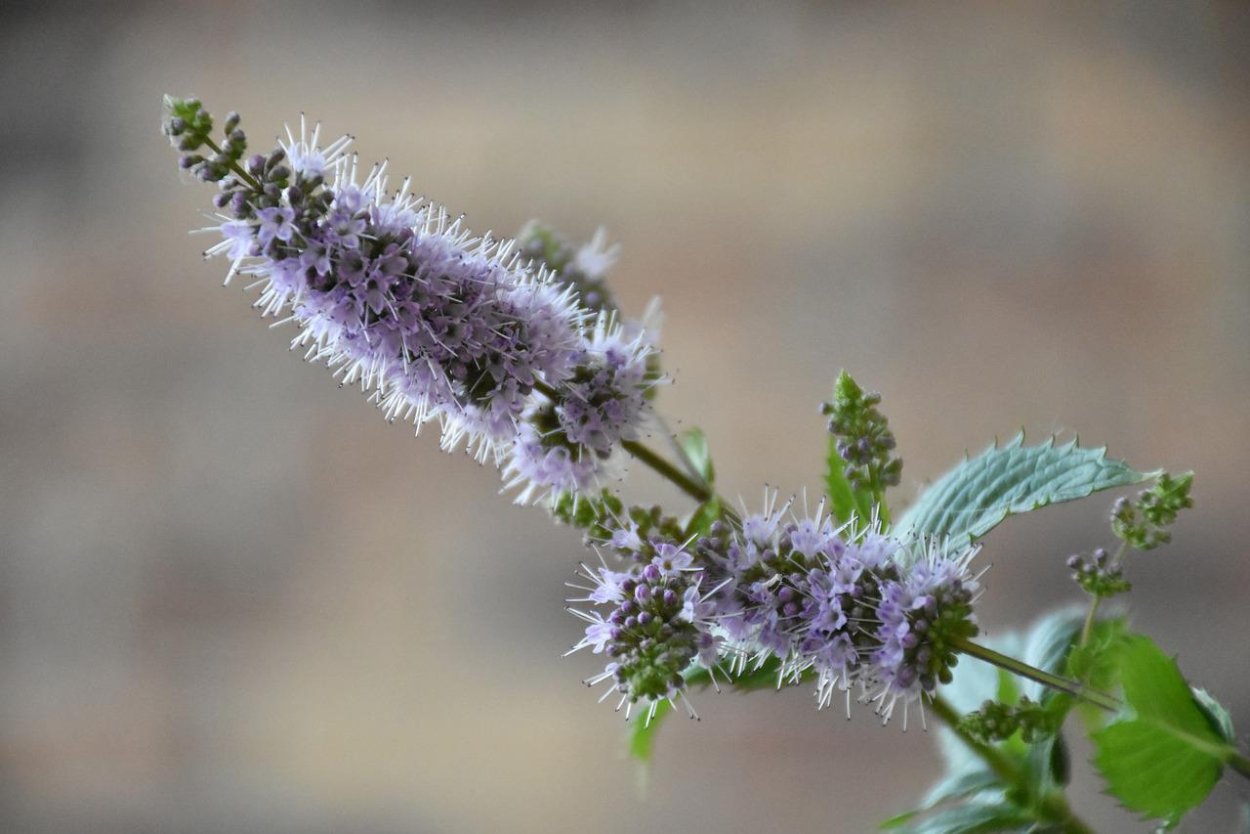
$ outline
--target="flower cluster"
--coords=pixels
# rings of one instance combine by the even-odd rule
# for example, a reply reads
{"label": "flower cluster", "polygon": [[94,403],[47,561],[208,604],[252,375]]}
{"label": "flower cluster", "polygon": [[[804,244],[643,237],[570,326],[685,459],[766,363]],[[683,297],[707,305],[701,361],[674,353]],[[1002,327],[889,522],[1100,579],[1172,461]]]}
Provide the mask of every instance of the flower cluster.
{"label": "flower cluster", "polygon": [[[257,305],[265,315],[282,316],[300,329],[292,344],[304,348],[309,358],[329,365],[344,384],[360,384],[391,420],[440,421],[444,448],[466,447],[478,458],[504,466],[509,485],[522,485],[521,496],[591,490],[608,471],[606,464],[622,441],[636,436],[648,413],[646,394],[658,379],[647,371],[656,349],[640,326],[622,327],[610,313],[597,312],[579,301],[579,288],[526,258],[514,242],[474,237],[444,209],[408,196],[408,183],[390,192],[384,164],[361,176],[346,137],[321,146],[318,128],[309,133],[304,124],[267,154],[247,155],[247,140],[234,113],[228,117],[221,146],[213,141],[213,120],[197,101],[169,99],[164,130],[182,154],[181,167],[219,188],[212,231],[222,239],[207,251],[231,259],[230,274],[253,276],[261,289]],[[598,236],[591,250],[576,257],[583,275],[594,265],[600,282],[613,257]]]}
{"label": "flower cluster", "polygon": [[683,674],[694,662],[711,669],[719,662],[721,638],[714,633],[715,589],[706,588],[707,574],[697,566],[690,550],[672,539],[678,531],[675,520],[663,517],[658,508],[646,511],[636,508],[613,531],[603,545],[623,563],[623,570],[613,570],[604,563],[596,569],[582,565],[578,577],[592,584],[569,583],[588,595],[570,601],[608,608],[606,616],[599,610],[569,609],[588,623],[583,638],[569,653],[588,648],[609,658],[603,672],[585,681],[591,686],[607,682],[611,685],[600,700],[619,693],[618,709],[625,707],[627,716],[640,701],[651,717],[660,701],[683,702],[693,718],[696,712],[684,696],[685,680]]}
{"label": "flower cluster", "polygon": [[[724,662],[731,677],[774,661],[781,684],[814,678],[819,706],[828,706],[836,692],[845,692],[848,708],[852,690],[887,720],[900,700],[906,705],[950,679],[958,642],[972,638],[978,631],[973,610],[979,583],[967,568],[975,549],[951,555],[938,545],[903,541],[870,528],[837,525],[819,509],[813,516],[793,514],[791,505],[776,507],[775,495],[767,497],[763,512],[747,515],[736,525],[716,521],[705,536],[683,542],[681,526],[655,512],[634,510],[614,524],[600,544],[631,566],[619,573],[606,566],[583,574],[595,584],[581,602],[617,606],[605,617],[597,612],[580,612],[590,623],[578,647],[606,651],[611,659],[600,680],[612,679],[624,702],[671,700],[682,692],[682,665],[693,661],[710,670]],[[649,572],[675,583],[668,604],[683,598],[684,631],[671,626],[666,632],[648,632],[650,655],[634,651],[635,632],[620,629],[641,603],[622,583],[644,585]],[[633,665],[621,666],[620,656],[630,657]]]}

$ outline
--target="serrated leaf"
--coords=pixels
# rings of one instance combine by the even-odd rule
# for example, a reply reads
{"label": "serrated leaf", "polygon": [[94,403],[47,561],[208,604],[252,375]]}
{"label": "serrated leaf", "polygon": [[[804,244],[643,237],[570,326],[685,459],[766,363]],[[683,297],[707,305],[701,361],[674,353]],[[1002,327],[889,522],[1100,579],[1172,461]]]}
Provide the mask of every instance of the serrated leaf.
{"label": "serrated leaf", "polygon": [[701,429],[695,427],[683,431],[677,436],[677,441],[687,460],[708,484],[714,483],[715,472],[707,439]]}
{"label": "serrated leaf", "polygon": [[1174,821],[1205,798],[1221,776],[1223,764],[1233,750],[1208,721],[1173,659],[1164,654],[1149,638],[1137,635],[1127,638],[1118,655],[1125,699],[1131,711],[1130,715],[1090,735],[1096,746],[1094,762],[1108,783],[1109,791],[1130,809],[1150,817]]}
{"label": "serrated leaf", "polygon": [[1105,448],[1080,448],[1075,441],[1056,446],[1053,437],[1041,444],[1029,447],[1023,445],[1024,435],[1020,434],[1004,446],[992,446],[976,457],[966,459],[928,488],[898,522],[898,532],[948,536],[957,547],[983,536],[1009,516],[1034,510],[1052,504],[1086,497],[1094,492],[1141,482],[1154,477],[1156,473],[1140,473],[1119,460],[1105,458]]}

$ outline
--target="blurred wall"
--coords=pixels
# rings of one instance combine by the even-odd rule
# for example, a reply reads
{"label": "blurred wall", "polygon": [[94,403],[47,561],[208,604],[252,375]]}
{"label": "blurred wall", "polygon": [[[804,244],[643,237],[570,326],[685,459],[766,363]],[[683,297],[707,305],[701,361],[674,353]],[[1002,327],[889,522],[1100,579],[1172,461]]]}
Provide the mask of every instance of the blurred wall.
{"label": "blurred wall", "polygon": [[[755,502],[764,484],[819,491],[823,436],[816,408],[840,366],[881,392],[907,462],[900,503],[964,452],[1018,431],[1075,433],[1141,466],[1197,470],[1197,509],[1179,523],[1174,546],[1134,561],[1133,615],[1192,675],[1250,723],[1245,494],[1250,370],[1250,17],[1244,4],[586,4],[204,3],[5,3],[0,16],[0,831],[73,832],[866,831],[916,798],[934,774],[934,744],[920,733],[813,710],[809,692],[699,698],[703,722],[666,727],[644,800],[620,751],[620,720],[576,683],[595,667],[593,657],[559,658],[579,627],[562,609],[563,583],[582,554],[577,536],[497,497],[497,476],[381,420],[364,401],[283,350],[291,333],[262,326],[237,285],[220,289],[224,265],[199,260],[208,190],[185,183],[158,128],[161,93],[198,93],[215,112],[238,108],[255,143],[304,112],[415,179],[418,190],[504,235],[536,215],[582,239],[603,223],[624,249],[613,285],[631,310],[664,295],[666,360],[677,381],[661,398],[673,422],[707,429],[726,493]],[[1062,560],[1105,541],[1108,497],[1014,521],[990,537],[982,558],[993,564],[981,619],[992,631],[1016,627],[1075,595]],[[1224,785],[1186,831],[1230,831],[1244,787]],[[1088,777],[1075,801],[1105,831],[1137,831]],[[633,493],[678,498],[636,472]]]}

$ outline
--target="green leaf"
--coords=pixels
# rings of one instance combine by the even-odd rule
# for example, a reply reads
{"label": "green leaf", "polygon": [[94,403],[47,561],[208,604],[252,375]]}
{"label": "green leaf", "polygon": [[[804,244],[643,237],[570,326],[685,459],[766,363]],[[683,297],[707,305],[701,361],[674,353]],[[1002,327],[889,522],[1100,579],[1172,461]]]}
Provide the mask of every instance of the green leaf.
{"label": "green leaf", "polygon": [[1041,444],[1029,447],[1023,445],[1024,435],[1020,434],[1004,446],[992,446],[974,458],[966,459],[928,488],[898,522],[898,531],[947,536],[958,546],[971,542],[983,536],[1009,516],[1034,510],[1052,504],[1086,497],[1094,492],[1145,481],[1156,475],[1134,471],[1122,461],[1105,457],[1105,448],[1080,448],[1075,441],[1056,446],[1053,437]]}
{"label": "green leaf", "polygon": [[918,807],[885,820],[879,824],[879,829],[886,830],[898,828],[910,822],[917,817],[944,803],[957,799],[963,799],[989,791],[997,789],[996,795],[1001,795],[1001,784],[997,775],[984,766],[946,777],[933,786]]}
{"label": "green leaf", "polygon": [[628,747],[629,753],[633,758],[644,764],[649,763],[654,751],[654,741],[659,728],[665,718],[673,708],[666,700],[657,704],[655,713],[648,722],[645,716],[640,716],[634,719],[629,728]]}
{"label": "green leaf", "polygon": [[[628,724],[628,749],[631,756],[643,764],[649,763],[654,751],[654,743],[655,737],[664,721],[673,708],[669,701],[661,701],[656,704],[655,713],[648,720],[645,714],[639,714]],[[688,687],[706,688],[712,679],[708,670],[700,667],[692,667],[684,676]]]}
{"label": "green leaf", "polygon": [[715,482],[715,472],[707,439],[702,430],[696,427],[685,430],[678,435],[677,441],[686,459],[709,485]]}
{"label": "green leaf", "polygon": [[[1078,606],[1070,606],[1052,612],[1039,619],[1029,630],[1022,659],[1027,663],[1051,673],[1060,673],[1064,671],[1067,657],[1073,643],[1080,634],[1085,612]],[[1040,684],[1031,681],[1025,684],[1025,693],[1038,700],[1046,689]]]}
{"label": "green leaf", "polygon": [[684,527],[684,535],[686,539],[707,535],[714,523],[722,517],[722,507],[718,498],[714,497],[696,507]]}
{"label": "green leaf", "polygon": [[1191,687],[1191,693],[1213,727],[1227,743],[1236,746],[1236,734],[1230,713],[1204,689],[1199,687]]}
{"label": "green leaf", "polygon": [[988,834],[994,832],[1025,831],[1033,824],[1034,818],[1013,804],[999,801],[995,802],[971,802],[940,810],[909,827],[901,829],[902,834]]}
{"label": "green leaf", "polygon": [[871,519],[871,495],[861,491],[857,493],[851,486],[844,473],[845,463],[836,451],[836,438],[831,437],[829,442],[826,471],[826,491],[830,501],[831,511],[840,523],[845,523],[856,517],[863,519]]}
{"label": "green leaf", "polygon": [[1128,716],[1090,735],[1096,746],[1094,762],[1107,781],[1110,792],[1131,810],[1172,823],[1205,798],[1221,776],[1223,764],[1234,750],[1215,728],[1199,705],[1173,659],[1164,654],[1150,639],[1136,634],[1126,639],[1118,655],[1125,699],[1131,711]]}
{"label": "green leaf", "polygon": [[[649,721],[641,713],[630,722],[628,732],[628,749],[631,756],[645,765],[654,753],[654,739],[665,719],[673,708],[667,701],[657,702],[656,711]],[[736,691],[748,692],[777,687],[780,664],[776,658],[771,658],[758,668],[750,670],[735,678],[729,678],[722,670],[718,670],[718,680],[725,682]],[[712,674],[705,668],[694,666],[683,675],[689,689],[705,689],[713,683]]]}

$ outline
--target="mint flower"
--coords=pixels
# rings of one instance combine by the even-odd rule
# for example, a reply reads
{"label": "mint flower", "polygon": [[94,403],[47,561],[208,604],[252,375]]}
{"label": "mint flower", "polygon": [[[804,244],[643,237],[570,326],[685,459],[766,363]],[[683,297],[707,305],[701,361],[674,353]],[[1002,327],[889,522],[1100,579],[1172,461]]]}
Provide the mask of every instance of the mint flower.
{"label": "mint flower", "polygon": [[914,701],[923,693],[933,694],[939,683],[949,683],[953,676],[951,670],[959,661],[952,642],[973,638],[979,633],[973,608],[980,594],[979,578],[969,573],[968,564],[978,550],[972,547],[952,557],[939,544],[929,543],[916,563],[897,578],[882,583],[875,613],[878,648],[871,654],[872,672],[871,683],[877,687],[870,700],[878,703],[878,711],[887,721],[898,700]]}
{"label": "mint flower", "polygon": [[[292,343],[305,349],[307,358],[327,364],[344,384],[359,384],[391,419],[409,419],[419,426],[437,417],[443,425],[443,446],[451,449],[463,443],[481,459],[501,459],[517,434],[517,427],[539,384],[555,387],[567,380],[583,347],[582,327],[587,313],[577,305],[575,292],[521,261],[513,243],[474,237],[443,209],[407,195],[407,186],[390,192],[384,164],[361,177],[355,157],[347,157],[348,138],[319,147],[317,129],[309,136],[305,127],[269,152],[243,160],[247,142],[233,115],[220,148],[211,140],[212,119],[196,101],[169,100],[165,131],[184,153],[182,167],[218,185],[216,224],[207,229],[223,238],[207,254],[231,257],[230,274],[253,276],[261,290],[257,305],[265,315],[280,316],[300,328]],[[205,148],[215,151],[209,156],[194,152]]]}
{"label": "mint flower", "polygon": [[543,402],[527,413],[504,466],[505,489],[518,489],[517,502],[526,502],[539,495],[554,504],[562,493],[588,494],[597,491],[603,481],[620,473],[619,450],[621,441],[638,439],[651,414],[648,392],[660,381],[649,372],[654,348],[644,332],[636,329],[633,336],[602,313],[571,360],[571,370],[556,399]]}
{"label": "mint flower", "polygon": [[834,524],[820,506],[813,515],[794,513],[792,501],[777,509],[775,493],[766,495],[764,512],[744,515],[739,530],[719,522],[693,548],[713,587],[715,633],[725,638],[723,653],[733,658],[739,673],[773,658],[780,662],[780,680],[796,682],[810,672],[815,675],[818,707],[830,706],[836,692],[845,694],[848,712],[853,689],[859,701],[876,703],[878,713],[888,720],[900,698],[907,704],[949,679],[955,656],[951,643],[956,638],[969,638],[977,633],[972,607],[978,593],[977,579],[966,570],[975,549],[950,556],[939,546],[887,536],[874,527]]}
{"label": "mint flower", "polygon": [[570,601],[613,606],[606,616],[599,610],[568,609],[587,623],[582,639],[570,649],[569,654],[586,648],[610,658],[603,671],[585,681],[589,687],[609,683],[600,701],[619,694],[617,709],[625,708],[627,718],[640,703],[650,718],[659,702],[681,703],[692,717],[698,717],[686,695],[683,673],[693,662],[712,668],[719,660],[720,641],[712,632],[714,605],[702,587],[703,573],[693,566],[693,558],[685,549],[659,542],[656,555],[648,562],[635,562],[625,573],[606,568],[590,569],[583,565],[579,577],[592,584],[571,586],[587,592],[587,596]]}

